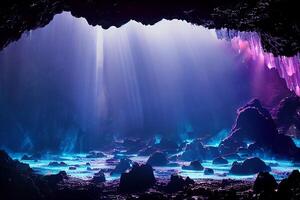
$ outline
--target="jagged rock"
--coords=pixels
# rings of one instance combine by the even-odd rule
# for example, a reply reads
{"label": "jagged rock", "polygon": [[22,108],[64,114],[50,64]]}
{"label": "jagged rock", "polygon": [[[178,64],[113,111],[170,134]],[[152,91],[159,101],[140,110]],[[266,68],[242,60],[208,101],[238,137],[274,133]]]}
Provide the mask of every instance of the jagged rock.
{"label": "jagged rock", "polygon": [[180,158],[182,160],[186,161],[203,160],[205,155],[206,150],[205,149],[200,139],[196,139],[189,144],[187,144],[187,145],[184,152],[182,154]]}
{"label": "jagged rock", "polygon": [[33,176],[32,169],[26,164],[21,163],[18,161],[12,160],[6,152],[0,149],[0,185],[1,187],[0,192],[1,198],[14,200],[15,199],[42,199],[42,196],[37,186],[34,181]]}
{"label": "jagged rock", "polygon": [[187,170],[193,170],[202,171],[204,168],[199,161],[193,161],[189,164],[191,165],[186,166],[184,165],[183,164],[182,169]]}
{"label": "jagged rock", "polygon": [[255,193],[259,193],[263,192],[266,193],[270,193],[274,192],[278,185],[274,177],[268,172],[259,172],[253,186],[253,189]]}
{"label": "jagged rock", "polygon": [[225,158],[221,157],[219,157],[213,160],[213,164],[228,164],[228,162]]}
{"label": "jagged rock", "polygon": [[167,158],[167,155],[165,153],[161,152],[155,152],[155,153],[151,155],[147,161],[147,165],[148,164],[152,166],[164,166],[168,164],[169,162]]}
{"label": "jagged rock", "polygon": [[253,141],[254,143],[248,150],[253,153],[257,150],[263,151],[263,153],[268,154],[281,158],[291,158],[298,154],[300,150],[296,146],[291,138],[288,136],[278,133],[275,123],[270,114],[267,110],[262,107],[258,100],[254,100],[238,111],[238,116],[234,127],[230,134],[227,138],[223,140],[219,146],[220,151],[223,155],[229,153],[234,153],[238,152],[238,149],[248,147],[245,143],[247,141]]}
{"label": "jagged rock", "polygon": [[210,168],[205,168],[204,171],[204,175],[213,175],[214,174],[214,170]]}
{"label": "jagged rock", "polygon": [[86,158],[102,158],[107,156],[103,153],[98,151],[90,151],[88,155],[86,155]]}
{"label": "jagged rock", "polygon": [[[291,96],[283,99],[280,103],[276,108],[274,108],[275,121],[278,127],[279,127],[283,134],[287,134],[296,136],[300,136],[299,134],[300,128],[300,117],[299,113],[300,105],[300,97],[296,96]],[[293,130],[293,132],[289,130],[291,127],[295,127],[296,130]]]}
{"label": "jagged rock", "polygon": [[47,181],[51,186],[53,186],[57,185],[57,184],[65,179],[68,179],[67,173],[65,171],[61,171],[57,174],[51,175],[47,175],[42,178]]}
{"label": "jagged rock", "polygon": [[182,177],[176,174],[172,174],[170,180],[167,185],[166,188],[167,191],[170,192],[175,192],[183,190],[184,188],[185,187],[189,185],[194,184],[194,181],[188,177],[185,179]]}
{"label": "jagged rock", "polygon": [[246,175],[255,174],[259,172],[267,172],[271,171],[271,168],[265,164],[265,162],[260,159],[256,157],[252,158],[250,158],[245,160],[245,161],[240,163],[238,162],[234,162],[230,170],[230,173],[240,175]]}
{"label": "jagged rock", "polygon": [[102,183],[106,181],[106,179],[104,173],[100,170],[99,172],[95,173],[92,179],[92,182],[97,183]]}
{"label": "jagged rock", "polygon": [[48,165],[48,166],[53,167],[64,167],[68,165],[64,162],[60,162],[52,161],[54,162],[50,162]]}
{"label": "jagged rock", "polygon": [[122,192],[129,192],[142,191],[147,189],[151,187],[155,184],[156,180],[154,176],[152,167],[148,164],[144,165],[138,165],[136,162],[128,173],[122,173],[120,180],[120,185],[119,185],[121,193]]}
{"label": "jagged rock", "polygon": [[284,179],[279,183],[278,188],[278,199],[299,199],[300,195],[300,174],[299,170],[295,170],[287,177],[289,178]]}
{"label": "jagged rock", "polygon": [[122,159],[121,159],[119,163],[116,166],[111,173],[111,175],[115,174],[119,174],[123,173],[127,170],[131,168],[132,161],[130,159],[124,158]]}

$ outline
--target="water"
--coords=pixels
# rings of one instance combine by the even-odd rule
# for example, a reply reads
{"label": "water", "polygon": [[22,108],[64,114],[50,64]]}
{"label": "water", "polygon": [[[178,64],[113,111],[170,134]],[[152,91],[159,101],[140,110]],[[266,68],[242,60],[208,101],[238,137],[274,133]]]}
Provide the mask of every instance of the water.
{"label": "water", "polygon": [[236,110],[252,98],[259,98],[265,105],[272,107],[290,92],[276,70],[267,68],[259,59],[247,59],[247,52],[236,49],[231,42],[218,39],[219,35],[216,31],[177,20],[163,20],[152,26],[147,26],[131,21],[119,28],[112,27],[106,30],[88,25],[85,19],[72,17],[70,13],[63,13],[56,16],[50,24],[43,28],[31,31],[23,35],[21,39],[0,52],[0,146],[17,151],[51,151],[68,153],[86,151],[107,145],[116,137],[145,137],[157,135],[173,138],[188,139],[189,134],[197,137],[210,138],[225,130],[230,130],[236,116]]}
{"label": "water", "polygon": [[[55,174],[62,170],[67,172],[67,174],[73,177],[82,179],[87,180],[91,179],[95,173],[101,169],[105,171],[106,181],[115,180],[120,178],[120,176],[116,175],[111,176],[109,172],[116,166],[105,163],[107,159],[113,158],[113,155],[105,154],[108,156],[104,158],[95,158],[97,159],[86,158],[86,154],[64,154],[62,155],[47,155],[45,159],[40,160],[36,161],[31,161],[23,160],[21,161],[28,164],[39,174],[44,174],[42,175],[51,174]],[[180,165],[176,167],[154,167],[154,173],[155,177],[160,178],[169,179],[171,174],[176,173],[181,175],[185,177],[188,176],[193,179],[214,179],[218,180],[232,178],[230,179],[253,180],[256,178],[256,175],[249,175],[241,176],[230,174],[229,171],[234,160],[229,160],[229,163],[225,165],[214,165],[211,160],[204,160],[202,163],[203,167],[208,168],[212,168],[214,171],[214,175],[204,175],[202,171],[182,170],[181,167],[183,165],[188,165],[188,162],[176,162]],[[291,170],[298,169],[291,161],[265,159],[266,164],[273,164],[277,162],[278,166],[271,167],[272,169],[271,173],[278,181],[286,178]],[[146,163],[148,157],[146,156],[128,155],[132,161],[140,163]],[[51,167],[47,165],[52,161],[65,162],[68,166],[60,167]],[[23,154],[10,154],[15,159],[20,159]],[[77,165],[76,170],[70,170],[69,166],[74,166]],[[90,163],[89,167],[94,170],[87,170],[88,165],[87,167],[86,163]]]}

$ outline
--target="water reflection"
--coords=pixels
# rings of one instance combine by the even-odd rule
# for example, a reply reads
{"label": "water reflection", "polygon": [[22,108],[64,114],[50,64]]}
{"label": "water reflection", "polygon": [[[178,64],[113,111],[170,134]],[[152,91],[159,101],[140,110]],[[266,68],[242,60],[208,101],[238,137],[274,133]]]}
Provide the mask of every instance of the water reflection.
{"label": "water reflection", "polygon": [[0,125],[0,134],[1,144],[17,150],[47,149],[68,152],[85,149],[92,149],[102,144],[106,145],[113,136],[121,135],[126,136],[166,135],[176,137],[192,132],[203,137],[213,135],[225,129],[231,129],[236,109],[251,98],[256,97],[262,99],[264,103],[270,106],[276,103],[289,92],[275,70],[269,70],[245,59],[233,49],[230,43],[218,39],[215,31],[192,25],[183,21],[174,20],[170,21],[164,20],[152,26],[145,26],[133,21],[119,28],[104,30],[100,27],[89,26],[84,19],[76,19],[68,13],[58,14],[47,27],[30,32],[17,42],[0,52]]}

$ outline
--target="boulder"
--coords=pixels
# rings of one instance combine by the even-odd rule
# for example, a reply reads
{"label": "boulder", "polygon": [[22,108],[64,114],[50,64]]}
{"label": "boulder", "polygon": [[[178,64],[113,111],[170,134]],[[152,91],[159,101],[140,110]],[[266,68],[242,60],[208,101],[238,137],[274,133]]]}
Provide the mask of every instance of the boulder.
{"label": "boulder", "polygon": [[247,159],[243,162],[234,162],[230,170],[230,173],[240,175],[246,175],[255,174],[261,172],[267,172],[271,171],[271,168],[265,164],[266,163],[259,158],[255,157]]}
{"label": "boulder", "polygon": [[205,168],[204,171],[204,175],[213,175],[214,174],[214,170],[211,168]]}
{"label": "boulder", "polygon": [[161,152],[158,151],[158,152],[153,153],[149,158],[147,161],[147,165],[148,164],[152,166],[164,166],[168,164],[169,162],[167,158],[167,155],[165,153]]}
{"label": "boulder", "polygon": [[277,195],[278,193],[278,199],[299,199],[300,191],[300,174],[299,170],[295,170],[287,177],[289,178],[284,179],[280,182],[278,186],[278,190]]}
{"label": "boulder", "polygon": [[111,173],[111,175],[124,173],[127,170],[131,168],[132,161],[131,160],[127,158],[122,158],[124,159],[121,159],[119,163],[116,166]]}
{"label": "boulder", "polygon": [[228,164],[228,162],[225,158],[221,157],[217,157],[219,158],[214,159],[212,163],[216,165],[219,164]]}
{"label": "boulder", "polygon": [[136,162],[128,173],[122,173],[120,180],[120,184],[119,187],[121,192],[132,192],[143,191],[151,187],[155,184],[156,180],[153,173],[153,169],[149,164],[143,165],[145,164],[139,165]]}
{"label": "boulder", "polygon": [[180,191],[184,189],[184,187],[188,186],[195,183],[194,182],[194,181],[188,177],[185,179],[182,177],[176,174],[172,174],[170,180],[167,185],[166,187],[166,191],[171,192],[176,192]]}
{"label": "boulder", "polygon": [[50,186],[55,186],[60,182],[66,179],[68,179],[67,173],[65,171],[61,171],[57,174],[50,175],[46,175],[42,178],[47,181]]}
{"label": "boulder", "polygon": [[183,165],[182,168],[184,170],[191,170],[202,171],[204,168],[199,161],[193,161],[190,163],[191,164],[187,166]]}
{"label": "boulder", "polygon": [[104,173],[100,170],[99,172],[95,173],[92,179],[92,182],[97,183],[102,183],[106,181],[106,179]]}
{"label": "boulder", "polygon": [[200,139],[196,139],[189,144],[187,144],[185,149],[180,158],[182,160],[186,161],[203,160],[205,158],[206,150]]}
{"label": "boulder", "polygon": [[266,193],[270,193],[274,192],[278,185],[274,177],[268,172],[259,172],[259,174],[257,176],[253,186],[253,190],[255,193],[259,193],[263,192]]}

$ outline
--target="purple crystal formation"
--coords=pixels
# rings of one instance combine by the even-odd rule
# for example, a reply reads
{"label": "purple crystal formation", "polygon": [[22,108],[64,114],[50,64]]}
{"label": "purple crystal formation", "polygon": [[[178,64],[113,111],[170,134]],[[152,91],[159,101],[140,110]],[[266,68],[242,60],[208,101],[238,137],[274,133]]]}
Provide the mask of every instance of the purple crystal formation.
{"label": "purple crystal formation", "polygon": [[300,53],[297,54],[291,57],[281,56],[275,56],[271,53],[264,52],[261,41],[260,35],[255,32],[242,32],[225,28],[223,29],[216,30],[216,34],[218,39],[224,39],[232,42],[232,47],[240,52],[246,52],[246,56],[250,57],[254,60],[258,61],[258,63],[262,63],[270,69],[275,68],[278,72],[281,78],[283,78],[286,82],[287,86],[290,90],[295,92],[300,97]]}

